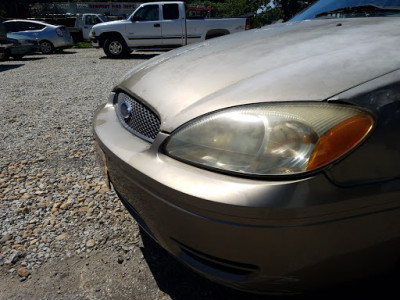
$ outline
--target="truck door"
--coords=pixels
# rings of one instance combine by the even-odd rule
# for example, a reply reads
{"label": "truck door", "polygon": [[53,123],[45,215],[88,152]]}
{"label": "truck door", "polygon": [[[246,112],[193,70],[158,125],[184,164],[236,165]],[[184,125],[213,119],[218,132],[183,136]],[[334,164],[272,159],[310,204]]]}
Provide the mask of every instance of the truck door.
{"label": "truck door", "polygon": [[170,4],[163,4],[162,7],[163,16],[162,25],[162,33],[163,45],[185,45],[185,27],[184,29],[185,21],[185,16],[180,16],[179,5],[175,3]]}
{"label": "truck door", "polygon": [[129,47],[146,46],[153,46],[160,45],[162,42],[161,32],[160,9],[160,4],[151,4],[149,5],[145,5],[141,7],[134,13],[130,19],[131,23],[127,24],[126,29],[127,42]]}

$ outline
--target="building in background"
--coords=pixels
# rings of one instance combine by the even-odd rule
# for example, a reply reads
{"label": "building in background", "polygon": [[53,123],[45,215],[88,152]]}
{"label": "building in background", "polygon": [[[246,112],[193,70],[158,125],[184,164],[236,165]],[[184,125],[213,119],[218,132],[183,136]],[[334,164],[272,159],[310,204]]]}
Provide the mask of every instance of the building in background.
{"label": "building in background", "polygon": [[30,13],[31,17],[35,17],[39,16],[57,14],[70,14],[72,15],[86,13],[94,13],[106,15],[123,16],[127,16],[131,14],[142,2],[111,2],[113,3],[105,2],[58,2],[54,3],[36,3],[30,7]]}

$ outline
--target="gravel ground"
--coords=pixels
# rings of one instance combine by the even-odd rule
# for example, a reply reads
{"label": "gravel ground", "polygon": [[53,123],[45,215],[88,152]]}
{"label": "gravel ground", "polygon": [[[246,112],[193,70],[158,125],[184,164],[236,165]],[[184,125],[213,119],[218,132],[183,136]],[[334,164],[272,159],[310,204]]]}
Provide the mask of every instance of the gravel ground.
{"label": "gravel ground", "polygon": [[[108,190],[95,162],[91,124],[93,113],[100,104],[105,102],[111,89],[125,73],[135,65],[155,55],[151,53],[133,54],[126,59],[118,60],[105,59],[102,49],[68,49],[61,54],[28,56],[19,61],[0,62],[0,230],[0,299],[266,299],[260,296],[247,294],[214,284],[185,269],[166,253],[146,235],[142,235],[137,225],[123,207],[113,192]],[[371,291],[380,294],[382,287],[390,291],[391,281],[386,282]],[[345,292],[359,296],[360,290],[366,290],[363,284]],[[342,296],[342,291],[335,293],[329,292],[330,298]]]}

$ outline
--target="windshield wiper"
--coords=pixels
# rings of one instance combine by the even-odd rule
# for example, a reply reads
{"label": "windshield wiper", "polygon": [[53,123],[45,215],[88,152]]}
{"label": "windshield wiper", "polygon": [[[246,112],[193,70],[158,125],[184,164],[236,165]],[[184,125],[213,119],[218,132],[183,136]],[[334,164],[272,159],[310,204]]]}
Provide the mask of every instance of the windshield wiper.
{"label": "windshield wiper", "polygon": [[320,13],[315,15],[315,18],[318,18],[327,16],[340,13],[348,14],[355,13],[377,13],[398,12],[400,11],[400,7],[391,7],[379,6],[371,4],[367,4],[365,5],[364,5],[349,7],[340,8],[335,10],[323,12]]}

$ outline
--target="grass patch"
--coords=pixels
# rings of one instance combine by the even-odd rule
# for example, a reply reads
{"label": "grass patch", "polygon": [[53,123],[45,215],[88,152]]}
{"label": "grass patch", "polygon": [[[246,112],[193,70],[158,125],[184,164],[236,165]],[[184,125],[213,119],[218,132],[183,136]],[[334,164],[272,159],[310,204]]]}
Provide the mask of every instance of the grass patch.
{"label": "grass patch", "polygon": [[74,47],[77,48],[91,48],[92,46],[92,44],[88,42],[76,42],[75,44],[74,42]]}

